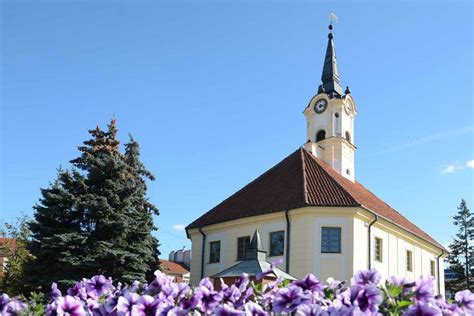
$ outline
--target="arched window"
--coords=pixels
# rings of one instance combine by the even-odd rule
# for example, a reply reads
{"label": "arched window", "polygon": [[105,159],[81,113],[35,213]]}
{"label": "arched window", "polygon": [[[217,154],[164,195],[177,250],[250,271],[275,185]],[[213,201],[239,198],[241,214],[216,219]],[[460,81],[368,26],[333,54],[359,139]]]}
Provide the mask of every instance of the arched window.
{"label": "arched window", "polygon": [[337,136],[341,136],[341,125],[339,115],[340,117],[339,113],[336,112],[334,115],[334,134]]}
{"label": "arched window", "polygon": [[324,140],[326,136],[326,134],[325,130],[322,130],[318,131],[318,132],[316,136],[316,142],[318,142]]}
{"label": "arched window", "polygon": [[348,130],[347,132],[346,130],[345,134],[345,138],[350,144],[351,142],[351,136]]}

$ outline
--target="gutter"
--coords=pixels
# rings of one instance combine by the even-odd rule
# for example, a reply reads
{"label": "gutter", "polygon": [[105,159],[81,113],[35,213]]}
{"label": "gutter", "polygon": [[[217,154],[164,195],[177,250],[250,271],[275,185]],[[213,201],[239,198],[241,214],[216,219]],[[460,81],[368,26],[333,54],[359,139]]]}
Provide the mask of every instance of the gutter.
{"label": "gutter", "polygon": [[203,279],[204,277],[204,256],[205,252],[206,236],[202,230],[201,226],[199,229],[199,231],[203,237],[202,243],[201,260],[201,268],[200,279]]}
{"label": "gutter", "polygon": [[378,219],[378,217],[374,212],[374,220],[369,224],[368,229],[368,269],[371,269],[371,233],[371,229],[372,225],[376,223]]}
{"label": "gutter", "polygon": [[440,253],[437,257],[437,272],[438,276],[437,279],[438,291],[438,295],[441,295],[441,281],[440,277],[441,273],[440,268],[440,259],[445,253],[443,249],[441,249],[441,255]]}
{"label": "gutter", "polygon": [[289,216],[288,217],[289,210],[285,210],[286,226],[286,259],[285,272],[289,274],[290,266],[290,233],[291,227],[290,223]]}

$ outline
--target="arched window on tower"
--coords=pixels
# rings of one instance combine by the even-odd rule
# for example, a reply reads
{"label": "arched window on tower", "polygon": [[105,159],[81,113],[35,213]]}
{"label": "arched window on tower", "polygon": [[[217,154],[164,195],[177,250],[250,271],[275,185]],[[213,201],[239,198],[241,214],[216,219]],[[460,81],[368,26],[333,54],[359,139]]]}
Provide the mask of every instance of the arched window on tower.
{"label": "arched window on tower", "polygon": [[345,138],[350,144],[351,142],[351,136],[349,131],[346,131],[345,134]]}
{"label": "arched window on tower", "polygon": [[316,142],[318,142],[324,140],[326,136],[326,134],[325,130],[321,130],[317,132],[316,137]]}
{"label": "arched window on tower", "polygon": [[335,136],[341,137],[341,128],[340,117],[339,113],[336,112],[334,115],[334,132]]}

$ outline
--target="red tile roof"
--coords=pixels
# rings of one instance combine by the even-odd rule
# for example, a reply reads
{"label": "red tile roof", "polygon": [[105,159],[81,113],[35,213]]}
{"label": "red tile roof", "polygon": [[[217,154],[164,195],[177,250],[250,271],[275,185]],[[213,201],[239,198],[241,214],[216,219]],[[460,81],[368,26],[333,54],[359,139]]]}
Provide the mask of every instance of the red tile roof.
{"label": "red tile roof", "polygon": [[348,207],[363,207],[388,220],[417,236],[444,249],[440,244],[394,209],[377,197],[358,182],[352,182],[341,175],[324,162],[304,149],[300,148],[253,181],[209,211],[190,224],[186,229],[196,228],[227,221],[253,216],[294,209],[307,206]]}
{"label": "red tile roof", "polygon": [[163,273],[171,275],[178,275],[182,276],[190,272],[188,268],[183,264],[166,260],[160,259],[159,264],[160,264],[160,268],[163,272]]}

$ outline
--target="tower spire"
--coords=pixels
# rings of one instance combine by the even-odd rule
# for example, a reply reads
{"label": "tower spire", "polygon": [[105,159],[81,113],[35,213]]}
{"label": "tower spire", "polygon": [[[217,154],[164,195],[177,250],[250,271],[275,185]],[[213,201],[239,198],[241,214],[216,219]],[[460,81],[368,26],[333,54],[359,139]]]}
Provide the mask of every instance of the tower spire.
{"label": "tower spire", "polygon": [[326,92],[330,96],[334,96],[339,97],[343,95],[343,90],[340,84],[340,80],[333,37],[333,22],[335,15],[331,14],[330,19],[329,32],[328,37],[328,41],[324,63],[323,68],[321,79],[322,83],[319,87],[318,91],[322,91]]}

